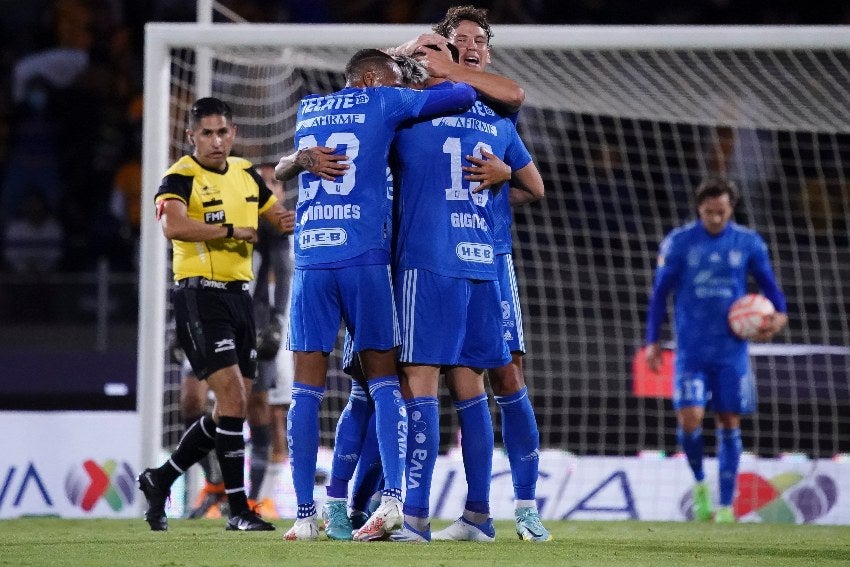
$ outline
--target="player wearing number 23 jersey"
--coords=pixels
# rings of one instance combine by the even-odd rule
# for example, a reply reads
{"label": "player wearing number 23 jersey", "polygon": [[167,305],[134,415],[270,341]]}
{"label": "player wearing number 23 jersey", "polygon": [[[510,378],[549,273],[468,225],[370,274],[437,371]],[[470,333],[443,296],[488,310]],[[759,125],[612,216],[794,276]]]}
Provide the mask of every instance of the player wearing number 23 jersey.
{"label": "player wearing number 23 jersey", "polygon": [[[404,121],[467,109],[475,99],[475,91],[466,84],[460,83],[439,92],[422,91],[391,86],[348,87],[328,95],[305,97],[300,104],[296,120],[295,145],[300,149],[318,146],[333,147],[348,157],[349,170],[331,182],[306,171],[300,174],[295,235],[295,273],[293,285],[293,324],[289,346],[294,350],[332,351],[341,314],[349,328],[360,327],[355,335],[355,350],[391,348],[399,343],[388,344],[385,329],[397,328],[388,269],[377,269],[389,265],[390,252],[392,195],[387,188],[388,153],[397,127]],[[333,288],[328,282],[311,281],[305,289],[305,278],[338,277],[338,273],[319,275],[306,273],[320,269],[346,268],[356,266],[365,267],[355,279],[348,273],[346,280],[369,278],[368,289],[358,291],[341,284],[341,297],[335,298],[323,294],[317,288]],[[386,287],[389,297],[386,302],[381,299],[380,287]]]}
{"label": "player wearing number 23 jersey", "polygon": [[[324,180],[308,172],[300,173],[296,228],[296,267],[309,268],[320,264],[350,260],[370,251],[384,251],[377,255],[389,262],[389,227],[384,224],[389,218],[392,195],[387,189],[387,164],[389,148],[397,127],[404,121],[445,112],[455,112],[469,106],[475,97],[474,90],[464,84],[458,84],[441,93],[394,87],[347,88],[325,96],[309,96],[302,100],[297,114],[296,145],[299,149],[320,146],[335,147],[340,153],[348,156],[350,166],[346,174],[332,181]],[[365,263],[354,259],[355,264]]]}
{"label": "player wearing number 23 jersey", "polygon": [[313,497],[316,454],[318,447],[318,414],[327,376],[327,353],[333,349],[341,320],[354,338],[354,348],[362,361],[369,392],[374,401],[378,446],[385,478],[381,505],[352,538],[360,540],[380,539],[401,526],[401,497],[406,441],[407,417],[401,399],[396,368],[396,347],[400,341],[390,273],[391,195],[387,187],[388,153],[395,131],[403,121],[468,108],[476,98],[475,91],[463,83],[439,94],[387,86],[401,84],[401,72],[396,62],[384,52],[362,49],[351,58],[346,69],[347,88],[325,96],[313,96],[302,99],[297,116],[295,143],[299,150],[314,146],[331,147],[348,157],[348,171],[332,181],[306,173],[300,174],[296,226],[296,258],[291,307],[289,346],[295,353],[296,380],[293,385],[293,399],[288,422],[288,436],[299,517],[284,539],[315,539],[318,534],[315,503]]}

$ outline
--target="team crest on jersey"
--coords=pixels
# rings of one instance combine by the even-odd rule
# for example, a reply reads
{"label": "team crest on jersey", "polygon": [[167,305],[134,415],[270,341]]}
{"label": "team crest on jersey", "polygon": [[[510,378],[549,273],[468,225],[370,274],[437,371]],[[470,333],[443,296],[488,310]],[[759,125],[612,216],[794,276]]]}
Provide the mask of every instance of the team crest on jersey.
{"label": "team crest on jersey", "polygon": [[690,250],[687,257],[687,262],[690,267],[695,267],[699,265],[701,255],[699,250]]}
{"label": "team crest on jersey", "polygon": [[710,253],[709,260],[711,263],[718,263],[721,261],[721,257],[719,253],[715,252],[711,254]]}
{"label": "team crest on jersey", "polygon": [[220,224],[226,222],[226,217],[224,209],[219,211],[210,211],[204,213],[204,219],[205,223],[210,224]]}
{"label": "team crest on jersey", "polygon": [[501,303],[502,311],[502,318],[506,320],[510,318],[511,314],[510,302],[506,301],[502,301]]}
{"label": "team crest on jersey", "polygon": [[732,250],[729,252],[729,256],[728,260],[731,267],[737,267],[741,265],[743,256],[742,252],[739,250]]}

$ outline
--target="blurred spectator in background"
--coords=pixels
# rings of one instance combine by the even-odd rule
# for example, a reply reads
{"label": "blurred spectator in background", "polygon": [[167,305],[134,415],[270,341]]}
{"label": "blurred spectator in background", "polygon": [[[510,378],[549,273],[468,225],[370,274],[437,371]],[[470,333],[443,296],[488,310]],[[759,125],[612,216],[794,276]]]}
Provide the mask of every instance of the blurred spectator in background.
{"label": "blurred spectator in background", "polygon": [[54,88],[67,88],[89,64],[89,51],[93,42],[91,31],[91,13],[85,0],[56,0],[54,4],[55,24],[55,44],[45,49],[26,55],[18,60],[13,69],[13,99],[18,102],[24,98],[26,86],[31,79],[39,77],[50,83]]}
{"label": "blurred spectator in background", "polygon": [[8,160],[0,196],[0,224],[8,222],[22,213],[21,207],[27,193],[37,192],[51,210],[57,210],[63,193],[63,187],[59,170],[57,141],[60,135],[59,127],[51,108],[53,93],[48,80],[34,74],[23,88],[20,101],[16,104],[10,131]]}
{"label": "blurred spectator in background", "polygon": [[51,272],[57,268],[62,256],[63,231],[59,223],[51,213],[44,195],[35,186],[26,186],[20,207],[20,216],[9,221],[6,226],[4,237],[4,259],[13,272],[21,274],[39,274]]}
{"label": "blurred spectator in background", "polygon": [[142,99],[140,95],[130,102],[128,110],[129,132],[125,135],[123,157],[113,179],[110,201],[110,214],[118,224],[119,237],[132,252],[133,261],[132,266],[137,266],[139,259],[139,244],[141,217],[141,195],[142,191],[141,180],[141,141]]}
{"label": "blurred spectator in background", "polygon": [[43,194],[34,186],[26,186],[20,205],[20,216],[9,220],[3,233],[2,262],[15,276],[0,295],[0,312],[12,314],[13,319],[30,322],[49,320],[54,315],[58,296],[51,288],[46,276],[57,269],[62,258],[64,237],[61,225],[50,212]]}

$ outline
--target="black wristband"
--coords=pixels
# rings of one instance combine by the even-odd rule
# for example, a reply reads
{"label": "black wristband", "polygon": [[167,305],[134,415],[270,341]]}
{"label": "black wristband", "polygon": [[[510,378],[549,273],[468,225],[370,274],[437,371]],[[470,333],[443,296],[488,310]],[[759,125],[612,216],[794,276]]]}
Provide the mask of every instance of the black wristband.
{"label": "black wristband", "polygon": [[227,232],[226,233],[226,238],[232,238],[234,233],[234,228],[232,224],[225,224],[222,226],[226,227]]}

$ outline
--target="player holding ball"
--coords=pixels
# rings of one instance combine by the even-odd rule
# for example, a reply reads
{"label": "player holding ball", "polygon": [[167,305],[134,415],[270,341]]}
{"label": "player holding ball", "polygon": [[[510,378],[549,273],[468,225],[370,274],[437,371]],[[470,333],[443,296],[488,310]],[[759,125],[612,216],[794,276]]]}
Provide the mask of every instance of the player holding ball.
{"label": "player holding ball", "polygon": [[[732,303],[747,294],[748,275],[752,275],[763,294],[775,306],[775,313],[765,315],[763,326],[750,340],[768,341],[788,323],[785,296],[777,284],[765,242],[758,233],[731,221],[738,194],[735,183],[720,177],[708,177],[695,190],[698,219],[671,231],[661,244],[653,288],[648,307],[646,361],[650,370],[657,371],[661,363],[660,332],[666,313],[667,296],[674,291],[674,324],[676,340],[673,404],[677,414],[677,437],[695,477],[693,515],[699,521],[734,522],[733,504],[742,445],[740,427],[740,415],[752,413],[756,405],[755,391],[747,341],[734,334],[727,319]],[[716,414],[717,456],[719,472],[719,507],[713,515],[711,492],[705,481],[703,466],[703,447],[702,424],[707,407]]]}

